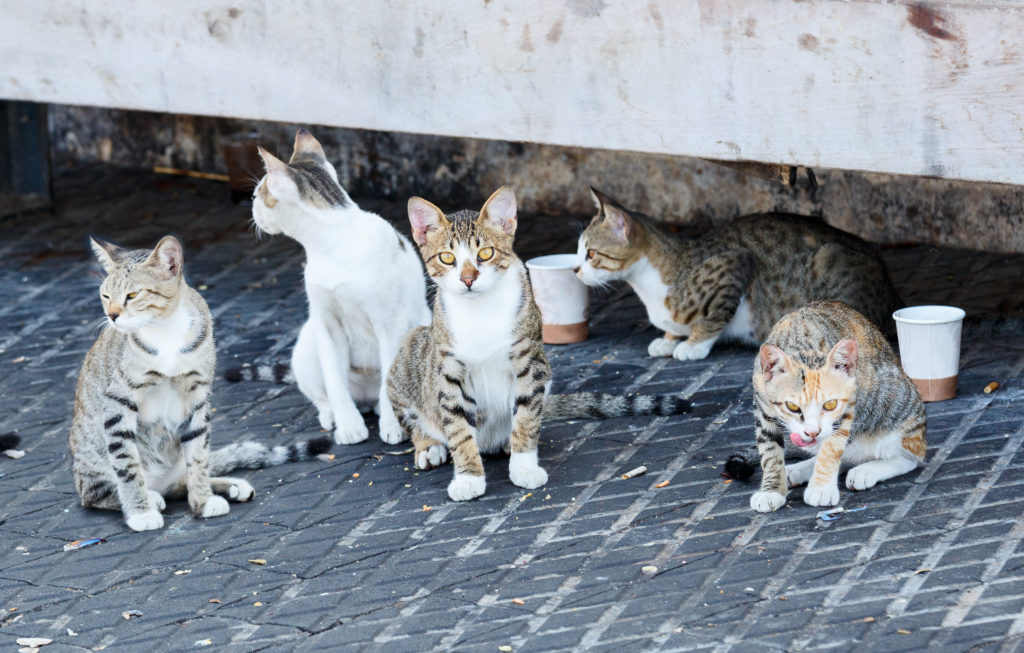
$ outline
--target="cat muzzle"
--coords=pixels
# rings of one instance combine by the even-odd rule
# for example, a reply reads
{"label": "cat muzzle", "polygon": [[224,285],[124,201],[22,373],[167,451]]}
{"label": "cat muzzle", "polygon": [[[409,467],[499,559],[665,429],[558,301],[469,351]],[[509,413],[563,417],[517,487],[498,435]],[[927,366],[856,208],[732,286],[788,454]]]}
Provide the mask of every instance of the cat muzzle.
{"label": "cat muzzle", "polygon": [[805,447],[813,445],[816,441],[816,437],[810,437],[800,433],[794,432],[790,432],[790,438],[793,444],[798,447]]}

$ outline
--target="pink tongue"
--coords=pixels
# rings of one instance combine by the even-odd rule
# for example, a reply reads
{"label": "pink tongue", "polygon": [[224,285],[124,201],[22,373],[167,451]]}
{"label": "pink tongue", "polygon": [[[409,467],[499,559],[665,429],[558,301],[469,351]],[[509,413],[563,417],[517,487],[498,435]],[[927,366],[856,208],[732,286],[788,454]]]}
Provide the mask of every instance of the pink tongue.
{"label": "pink tongue", "polygon": [[801,434],[794,432],[790,433],[790,438],[793,444],[799,447],[804,447],[809,445],[813,443],[813,440],[805,440]]}

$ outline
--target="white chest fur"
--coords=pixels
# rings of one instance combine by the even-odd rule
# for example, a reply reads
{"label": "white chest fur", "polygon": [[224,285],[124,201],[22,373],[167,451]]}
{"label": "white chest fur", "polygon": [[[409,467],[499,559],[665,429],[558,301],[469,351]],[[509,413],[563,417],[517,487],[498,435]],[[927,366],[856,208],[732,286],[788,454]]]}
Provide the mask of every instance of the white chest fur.
{"label": "white chest fur", "polygon": [[174,385],[170,379],[162,379],[155,385],[147,388],[139,404],[139,418],[141,422],[148,424],[159,424],[171,431],[176,431],[186,417],[186,407],[183,395]]}
{"label": "white chest fur", "polygon": [[667,286],[662,280],[660,274],[647,258],[643,257],[630,268],[627,278],[628,282],[637,294],[647,310],[649,319],[654,326],[666,332],[679,336],[689,335],[690,326],[676,323],[671,314],[666,304],[666,300],[669,290]]}
{"label": "white chest fur", "polygon": [[190,363],[181,352],[191,344],[196,335],[190,328],[193,321],[193,316],[183,305],[178,307],[171,316],[154,325],[140,328],[138,332],[138,339],[150,349],[156,352],[147,363],[152,369],[168,377],[178,376],[191,370]]}

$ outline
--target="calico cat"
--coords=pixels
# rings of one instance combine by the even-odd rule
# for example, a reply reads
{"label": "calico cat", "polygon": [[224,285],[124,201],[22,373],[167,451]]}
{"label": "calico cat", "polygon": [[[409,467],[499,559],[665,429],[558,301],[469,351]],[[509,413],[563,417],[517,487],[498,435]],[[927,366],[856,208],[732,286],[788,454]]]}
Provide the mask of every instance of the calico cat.
{"label": "calico cat", "polygon": [[[841,465],[855,465],[847,472],[846,487],[860,491],[921,465],[926,451],[924,406],[914,385],[906,375],[890,345],[877,328],[861,314],[840,302],[819,302],[790,313],[777,323],[761,348],[754,366],[753,379],[757,448],[763,473],[761,490],[751,496],[751,507],[758,512],[770,512],[784,505],[788,488],[807,483],[803,502],[813,506],[835,506],[840,498],[837,481]],[[754,471],[752,451],[732,455],[725,466],[728,473],[740,479],[748,478]],[[784,447],[809,458],[794,464],[784,465]]]}
{"label": "calico cat", "polygon": [[255,495],[252,486],[244,479],[213,476],[244,467],[255,468],[312,457],[330,447],[329,438],[297,445],[269,448],[251,441],[209,452],[210,388],[214,377],[215,355],[211,316],[204,299],[183,280],[183,248],[176,238],[167,235],[151,250],[127,250],[94,238],[90,245],[107,273],[99,292],[108,323],[88,352],[78,377],[70,437],[74,481],[83,506],[122,510],[129,528],[138,531],[157,529],[163,526],[164,497],[187,496],[191,508],[197,516],[212,517],[228,514],[229,506],[221,494],[235,501],[247,501]]}
{"label": "calico cat", "polygon": [[587,393],[547,396],[551,371],[541,340],[541,322],[524,266],[512,248],[518,222],[516,196],[508,186],[494,191],[479,213],[465,210],[448,215],[426,200],[414,196],[408,203],[409,220],[428,272],[438,288],[430,327],[419,327],[407,334],[388,375],[388,390],[397,419],[411,436],[415,447],[414,466],[425,470],[445,462],[450,450],[456,471],[447,491],[452,500],[470,500],[485,493],[485,479],[481,453],[510,452],[509,475],[513,484],[530,489],[544,485],[549,477],[538,461],[538,431],[542,420],[656,413],[666,415],[689,410],[689,402],[677,396],[612,396]]}
{"label": "calico cat", "polygon": [[[302,393],[318,408],[320,425],[326,430],[333,429],[335,442],[349,444],[365,441],[369,433],[356,403],[378,407],[381,440],[395,444],[405,437],[390,405],[382,371],[389,369],[403,336],[413,327],[429,323],[422,265],[410,242],[380,216],[360,209],[339,184],[334,167],[327,161],[320,143],[306,130],[297,131],[293,154],[287,164],[260,148],[267,172],[256,187],[253,200],[253,220],[261,231],[272,234],[284,233],[302,244],[306,254],[305,283],[310,316],[301,329],[292,355],[291,370],[267,368],[270,379],[287,381],[292,375]],[[261,378],[258,367],[228,371],[228,379]]]}
{"label": "calico cat", "polygon": [[873,322],[888,331],[892,329],[891,313],[901,305],[882,261],[870,244],[814,218],[772,213],[742,217],[699,238],[687,239],[668,234],[653,219],[631,212],[595,189],[591,189],[598,212],[579,239],[577,257],[577,275],[587,285],[601,285],[621,279],[630,284],[646,307],[650,321],[665,333],[647,347],[650,356],[672,356],[680,360],[704,359],[719,339],[732,339],[755,346],[764,340],[771,328],[783,315],[814,300],[839,300],[862,312]]}

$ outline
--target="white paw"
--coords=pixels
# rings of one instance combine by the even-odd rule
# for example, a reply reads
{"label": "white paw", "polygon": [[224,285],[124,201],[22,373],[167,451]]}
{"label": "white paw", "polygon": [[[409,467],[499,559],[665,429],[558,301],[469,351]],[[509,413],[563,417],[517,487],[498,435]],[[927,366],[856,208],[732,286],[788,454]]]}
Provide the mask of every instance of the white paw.
{"label": "white paw", "polygon": [[332,431],[334,424],[334,422],[331,410],[326,407],[319,409],[318,418],[321,428],[327,431]]}
{"label": "white paw", "polygon": [[786,501],[786,497],[780,493],[769,491],[757,491],[751,496],[750,505],[753,510],[764,513],[768,512],[772,512],[783,506]]}
{"label": "white paw", "polygon": [[861,465],[848,471],[846,479],[846,488],[853,490],[865,490],[874,487],[881,479],[875,470],[865,465]]}
{"label": "white paw", "polygon": [[692,345],[689,340],[679,343],[675,348],[672,354],[674,358],[681,361],[694,360],[701,360],[707,357],[715,341],[714,339],[710,339]]}
{"label": "white paw", "polygon": [[357,412],[354,417],[339,423],[334,433],[335,442],[339,444],[353,444],[365,441],[368,438],[369,432],[361,416]]}
{"label": "white paw", "polygon": [[649,345],[648,350],[649,357],[667,357],[672,355],[678,341],[673,340],[669,340],[663,337],[654,339]]}
{"label": "white paw", "polygon": [[146,490],[150,499],[150,506],[159,512],[162,512],[166,507],[166,502],[163,496],[159,493],[153,490]]}
{"label": "white paw", "polygon": [[808,466],[799,463],[786,466],[786,475],[788,487],[793,488],[802,485],[808,482],[813,473],[813,465]]}
{"label": "white paw", "polygon": [[133,530],[138,532],[162,528],[164,524],[163,516],[157,510],[153,509],[148,511],[131,515],[126,518],[127,525]]}
{"label": "white paw", "polygon": [[438,466],[447,461],[448,457],[447,447],[442,444],[435,444],[416,454],[415,467],[419,469],[431,469]]}
{"label": "white paw", "polygon": [[474,476],[467,474],[456,474],[448,487],[448,493],[451,499],[457,501],[467,501],[478,497],[484,494],[486,486],[485,478],[482,476]]}
{"label": "white paw", "polygon": [[228,513],[230,509],[227,500],[218,495],[211,495],[208,499],[203,507],[200,516],[204,518],[210,518],[224,515]]}
{"label": "white paw", "polygon": [[235,479],[232,484],[228,489],[228,498],[233,501],[238,502],[246,502],[254,497],[255,491],[252,485],[243,479]]}
{"label": "white paw", "polygon": [[840,497],[837,485],[833,484],[827,485],[811,485],[806,488],[803,495],[803,500],[807,505],[816,506],[833,506],[838,504]]}
{"label": "white paw", "polygon": [[537,450],[527,452],[513,453],[510,458],[509,467],[510,480],[517,486],[529,489],[533,489],[541,486],[547,482],[548,476],[546,472],[538,463],[538,455]]}
{"label": "white paw", "polygon": [[381,419],[379,425],[380,438],[387,444],[398,444],[407,438],[405,431],[394,417],[388,420]]}

